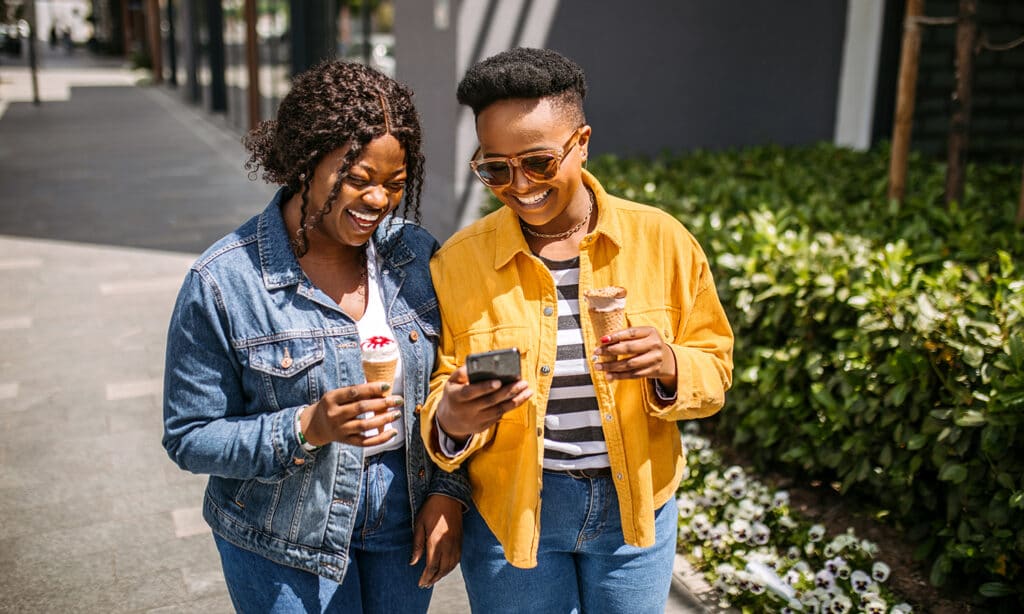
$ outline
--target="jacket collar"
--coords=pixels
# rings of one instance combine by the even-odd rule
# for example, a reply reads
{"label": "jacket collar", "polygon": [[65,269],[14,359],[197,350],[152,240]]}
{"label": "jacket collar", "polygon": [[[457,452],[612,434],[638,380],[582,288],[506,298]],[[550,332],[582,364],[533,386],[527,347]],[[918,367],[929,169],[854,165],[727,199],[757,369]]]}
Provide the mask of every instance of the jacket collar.
{"label": "jacket collar", "polygon": [[[264,211],[259,215],[257,226],[257,238],[261,270],[265,287],[269,289],[276,289],[299,284],[306,278],[292,250],[287,230],[283,219],[282,208],[287,197],[286,188],[281,187]],[[378,254],[388,266],[396,270],[416,258],[414,253],[400,238],[400,231],[406,222],[400,218],[389,216],[383,220],[374,233],[373,238]]]}
{"label": "jacket collar", "polygon": [[[494,266],[496,270],[505,266],[514,258],[517,253],[532,254],[519,225],[519,218],[511,208],[503,206],[498,212],[495,227],[496,234]],[[607,194],[594,176],[584,169],[582,173],[583,184],[593,192],[596,200],[597,224],[593,234],[596,240],[605,237],[620,249],[623,244],[621,224],[619,220],[620,213],[613,198]]]}

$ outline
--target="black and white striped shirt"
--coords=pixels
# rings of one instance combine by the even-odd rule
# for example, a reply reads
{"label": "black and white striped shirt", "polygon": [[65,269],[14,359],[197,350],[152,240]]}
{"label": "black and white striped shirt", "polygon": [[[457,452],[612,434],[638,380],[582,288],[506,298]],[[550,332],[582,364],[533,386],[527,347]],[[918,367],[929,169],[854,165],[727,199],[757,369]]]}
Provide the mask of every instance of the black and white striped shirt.
{"label": "black and white striped shirt", "polygon": [[550,271],[556,287],[558,324],[557,343],[557,355],[545,417],[543,469],[556,471],[608,467],[610,463],[601,425],[600,413],[595,390],[591,381],[579,314],[579,257],[564,261],[553,261],[541,258]]}

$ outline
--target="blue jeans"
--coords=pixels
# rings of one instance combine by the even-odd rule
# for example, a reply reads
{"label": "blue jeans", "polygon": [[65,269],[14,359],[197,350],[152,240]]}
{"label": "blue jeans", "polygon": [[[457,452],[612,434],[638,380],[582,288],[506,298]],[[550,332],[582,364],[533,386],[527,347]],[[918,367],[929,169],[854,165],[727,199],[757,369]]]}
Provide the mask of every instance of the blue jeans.
{"label": "blue jeans", "polygon": [[610,477],[576,479],[560,473],[544,472],[538,556],[538,565],[530,570],[513,567],[505,560],[502,547],[474,507],[465,515],[461,567],[470,603],[474,613],[489,614],[521,612],[563,614],[597,613],[663,614],[669,592],[675,552],[678,514],[674,501],[670,501],[656,512],[656,543],[647,549],[625,545],[614,484]]}
{"label": "blue jeans", "polygon": [[215,535],[226,582],[235,608],[240,613],[295,613],[299,612],[364,613],[426,612],[433,589],[419,589],[418,580],[425,566],[423,558],[416,566],[409,566],[412,550],[411,518],[403,448],[367,457],[361,488],[361,503],[350,544],[348,567],[342,584],[270,560],[238,547]]}

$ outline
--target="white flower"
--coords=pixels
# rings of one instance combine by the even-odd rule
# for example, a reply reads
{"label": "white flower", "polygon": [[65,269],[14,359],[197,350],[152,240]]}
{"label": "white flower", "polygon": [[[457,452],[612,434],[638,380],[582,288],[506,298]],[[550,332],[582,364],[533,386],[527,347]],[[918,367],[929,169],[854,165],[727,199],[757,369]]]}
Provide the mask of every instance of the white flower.
{"label": "white flower", "polygon": [[862,593],[866,592],[872,583],[871,578],[868,574],[861,570],[857,570],[852,572],[850,579],[851,586],[856,593]]}
{"label": "white flower", "polygon": [[821,611],[821,604],[818,598],[814,594],[809,594],[804,596],[801,602],[805,607],[807,612],[811,614],[819,614]]}
{"label": "white flower", "polygon": [[752,532],[751,524],[747,520],[737,519],[731,523],[730,528],[732,535],[737,542],[746,543],[751,536]]}
{"label": "white flower", "polygon": [[790,546],[787,550],[786,557],[791,560],[798,560],[801,555],[800,549],[796,546]]}
{"label": "white flower", "polygon": [[869,614],[886,614],[887,606],[886,602],[880,598],[876,597],[867,601],[862,607],[863,611]]}
{"label": "white flower", "polygon": [[726,469],[723,475],[724,479],[731,482],[736,481],[743,478],[744,474],[743,470],[738,466],[734,465]]}
{"label": "white flower", "polygon": [[913,610],[912,606],[906,603],[901,603],[893,606],[890,610],[889,614],[912,614]]}
{"label": "white flower", "polygon": [[745,481],[741,479],[730,482],[726,488],[726,492],[734,499],[742,499],[747,493],[747,486]]}
{"label": "white flower", "polygon": [[839,565],[836,573],[838,577],[845,580],[850,578],[851,574],[851,569],[848,563],[844,562]]}
{"label": "white flower", "polygon": [[694,514],[696,507],[696,502],[689,495],[682,495],[677,500],[677,507],[681,515],[688,517]]}
{"label": "white flower", "polygon": [[871,575],[873,579],[879,582],[884,582],[889,578],[891,570],[889,566],[883,562],[879,561],[873,564]]}
{"label": "white flower", "polygon": [[791,570],[787,571],[783,579],[789,586],[794,586],[802,580],[803,576],[800,572],[794,569],[789,569]]}
{"label": "white flower", "polygon": [[826,570],[820,570],[815,576],[815,585],[820,588],[827,589],[832,588],[835,583],[835,578],[833,574]]}
{"label": "white flower", "polygon": [[820,524],[815,524],[810,528],[808,533],[808,537],[811,542],[817,542],[821,540],[824,536],[826,530],[824,526]]}
{"label": "white flower", "polygon": [[833,574],[837,576],[839,567],[846,561],[840,557],[835,557],[828,560],[824,562],[824,568]]}
{"label": "white flower", "polygon": [[836,595],[831,601],[829,605],[830,611],[836,614],[845,614],[851,610],[853,605],[849,597],[842,595]]}
{"label": "white flower", "polygon": [[784,506],[788,506],[790,501],[789,492],[782,490],[775,492],[772,500],[771,507],[774,509],[778,509]]}
{"label": "white flower", "polygon": [[755,545],[767,545],[770,539],[771,532],[767,525],[760,522],[755,522],[753,525],[753,533],[752,540]]}
{"label": "white flower", "polygon": [[679,541],[689,541],[689,540],[693,533],[691,526],[687,523],[683,523],[679,525],[677,532],[677,537]]}
{"label": "white flower", "polygon": [[865,539],[860,542],[860,547],[863,552],[870,557],[874,557],[878,553],[878,548],[876,544]]}

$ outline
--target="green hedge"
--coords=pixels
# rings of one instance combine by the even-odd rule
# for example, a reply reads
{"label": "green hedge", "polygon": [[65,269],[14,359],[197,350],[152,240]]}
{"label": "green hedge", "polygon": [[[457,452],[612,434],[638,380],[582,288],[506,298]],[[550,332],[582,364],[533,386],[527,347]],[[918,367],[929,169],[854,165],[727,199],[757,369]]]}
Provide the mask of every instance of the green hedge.
{"label": "green hedge", "polygon": [[994,607],[1024,600],[1024,234],[1013,222],[1021,184],[1019,166],[970,167],[963,204],[947,208],[943,204],[944,166],[915,157],[911,160],[906,201],[901,205],[886,199],[888,150],[863,153],[822,145],[802,148],[761,147],[729,152],[704,152],[646,160],[599,157],[589,167],[611,193],[665,208],[686,224],[706,248],[736,336],[734,388],[715,424],[762,469],[780,469],[808,478],[839,482],[844,493],[871,503],[919,544],[918,557],[931,563],[931,582],[941,586],[952,578],[991,600]]}

